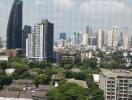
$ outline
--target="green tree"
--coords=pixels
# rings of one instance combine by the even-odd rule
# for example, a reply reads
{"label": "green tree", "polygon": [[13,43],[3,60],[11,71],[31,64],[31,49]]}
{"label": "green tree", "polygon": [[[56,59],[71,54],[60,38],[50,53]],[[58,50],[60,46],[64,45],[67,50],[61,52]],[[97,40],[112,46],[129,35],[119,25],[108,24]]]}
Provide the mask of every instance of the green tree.
{"label": "green tree", "polygon": [[8,85],[12,83],[12,79],[9,75],[8,77],[5,72],[1,70],[0,71],[0,88],[1,90],[4,85]]}
{"label": "green tree", "polygon": [[72,64],[64,64],[64,69],[69,69],[73,68],[74,65]]}
{"label": "green tree", "polygon": [[70,71],[65,71],[65,77],[68,78],[73,78],[74,77],[74,73]]}
{"label": "green tree", "polygon": [[8,66],[8,65],[6,61],[0,61],[0,69],[4,70],[9,67]]}
{"label": "green tree", "polygon": [[47,93],[47,100],[89,100],[88,97],[89,94],[87,89],[84,89],[84,88],[77,85],[78,84],[68,83],[64,83],[62,84],[57,88],[55,88],[51,90]]}
{"label": "green tree", "polygon": [[74,78],[78,80],[85,80],[85,75],[81,72],[75,72],[69,71],[65,71],[65,77],[68,78]]}
{"label": "green tree", "polygon": [[8,63],[10,67],[17,68],[21,68],[26,67],[27,69],[28,65],[28,60],[26,58],[18,57],[11,57],[10,56],[9,61]]}
{"label": "green tree", "polygon": [[39,86],[39,84],[48,84],[49,80],[50,80],[47,74],[44,73],[42,74],[37,75],[34,79],[34,84],[37,86]]}
{"label": "green tree", "polygon": [[28,69],[24,68],[17,68],[13,74],[12,73],[12,78],[15,79],[30,79],[31,77],[30,72],[29,74]]}
{"label": "green tree", "polygon": [[50,63],[45,61],[37,62],[33,61],[35,62],[30,62],[29,64],[30,68],[38,68],[45,69],[53,67],[52,66]]}
{"label": "green tree", "polygon": [[97,85],[95,82],[94,82],[92,74],[94,74],[90,71],[86,70],[84,72],[86,79],[87,84],[89,88],[89,90],[90,100],[105,100],[103,96],[103,91],[99,89],[98,83]]}
{"label": "green tree", "polygon": [[89,68],[96,69],[97,67],[97,59],[93,58],[89,58],[91,59],[85,59],[82,63],[82,64],[85,68]]}

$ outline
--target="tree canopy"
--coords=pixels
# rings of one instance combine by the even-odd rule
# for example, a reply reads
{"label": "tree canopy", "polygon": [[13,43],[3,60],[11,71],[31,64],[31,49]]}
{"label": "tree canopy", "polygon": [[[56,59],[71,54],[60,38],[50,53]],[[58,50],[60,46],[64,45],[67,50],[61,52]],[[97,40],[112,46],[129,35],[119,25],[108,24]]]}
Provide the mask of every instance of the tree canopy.
{"label": "tree canopy", "polygon": [[63,84],[62,84],[57,88],[52,89],[52,90],[47,93],[47,100],[89,100],[88,97],[88,90],[83,88],[83,87],[78,86],[77,84],[69,83],[65,83]]}

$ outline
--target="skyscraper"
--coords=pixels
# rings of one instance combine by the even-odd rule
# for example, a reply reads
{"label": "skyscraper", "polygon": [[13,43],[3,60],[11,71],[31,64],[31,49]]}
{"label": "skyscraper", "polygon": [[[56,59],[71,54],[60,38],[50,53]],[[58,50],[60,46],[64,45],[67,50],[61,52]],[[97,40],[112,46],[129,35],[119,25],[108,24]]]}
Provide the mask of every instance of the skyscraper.
{"label": "skyscraper", "polygon": [[114,47],[113,46],[113,32],[112,31],[108,31],[108,39],[107,44],[108,42],[107,46],[110,48]]}
{"label": "skyscraper", "polygon": [[130,46],[132,46],[132,35],[130,38]]}
{"label": "skyscraper", "polygon": [[101,49],[102,49],[102,48],[104,45],[104,32],[102,30],[99,30],[98,34],[97,32],[97,40],[98,48]]}
{"label": "skyscraper", "polygon": [[81,42],[81,32],[74,32],[72,36],[72,44],[76,46],[79,46]]}
{"label": "skyscraper", "polygon": [[22,8],[23,4],[22,0],[14,0],[14,2],[10,13],[7,29],[7,49],[9,49],[22,48]]}
{"label": "skyscraper", "polygon": [[60,41],[61,39],[66,40],[66,33],[60,33]]}
{"label": "skyscraper", "polygon": [[129,40],[128,29],[129,28],[125,27],[125,31],[124,34],[125,32],[124,36],[123,45],[123,49],[127,50],[129,47]]}
{"label": "skyscraper", "polygon": [[52,61],[53,59],[53,47],[54,31],[54,25],[51,23],[46,19],[47,20],[42,20],[41,23],[38,24],[34,26],[34,30],[33,33],[29,34],[27,39],[26,42],[26,56],[30,59],[40,61],[44,60],[48,61]]}
{"label": "skyscraper", "polygon": [[113,26],[112,30],[113,36],[113,48],[115,51],[118,47],[118,41],[119,43],[118,38],[119,34],[119,30],[118,26]]}
{"label": "skyscraper", "polygon": [[31,33],[31,26],[25,25],[22,33],[22,47],[25,51],[26,49],[26,38],[27,38],[29,33]]}
{"label": "skyscraper", "polygon": [[93,32],[92,28],[88,26],[86,28],[86,32],[88,35],[88,44],[91,48],[91,46],[96,46],[97,44],[97,33],[95,32]]}
{"label": "skyscraper", "polygon": [[83,39],[82,44],[85,46],[89,45],[88,44],[88,33],[83,33]]}
{"label": "skyscraper", "polygon": [[93,34],[89,37],[88,38],[88,45],[92,47],[92,46],[96,46],[97,44],[97,33],[95,32],[96,33],[91,33]]}

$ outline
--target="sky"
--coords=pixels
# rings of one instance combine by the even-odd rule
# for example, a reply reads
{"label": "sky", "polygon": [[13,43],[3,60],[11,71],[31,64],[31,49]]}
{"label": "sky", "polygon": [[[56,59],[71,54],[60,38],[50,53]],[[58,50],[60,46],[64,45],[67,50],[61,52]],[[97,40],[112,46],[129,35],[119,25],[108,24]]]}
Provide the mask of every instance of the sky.
{"label": "sky", "polygon": [[[59,37],[59,33],[64,32],[70,35],[74,32],[80,32],[84,33],[86,30],[86,25],[91,26],[96,32],[98,29],[102,29],[107,32],[107,31],[112,29],[112,26],[118,26],[122,28],[127,26],[128,27],[128,31],[131,35],[132,31],[132,0],[23,0],[23,25],[29,25],[33,26],[38,23],[43,19],[47,18],[51,23],[54,23],[54,30],[55,38]],[[14,0],[0,0],[0,36],[4,39],[6,39],[6,32],[8,19],[11,8]]]}

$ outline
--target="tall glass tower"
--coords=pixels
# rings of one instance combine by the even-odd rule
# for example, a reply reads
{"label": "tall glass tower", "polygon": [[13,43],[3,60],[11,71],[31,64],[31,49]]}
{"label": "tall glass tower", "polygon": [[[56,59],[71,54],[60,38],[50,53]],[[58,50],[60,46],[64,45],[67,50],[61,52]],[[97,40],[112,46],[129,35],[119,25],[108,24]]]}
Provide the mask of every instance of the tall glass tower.
{"label": "tall glass tower", "polygon": [[22,48],[22,8],[23,4],[22,0],[14,0],[14,2],[10,13],[9,18],[7,29],[7,49],[9,49]]}

